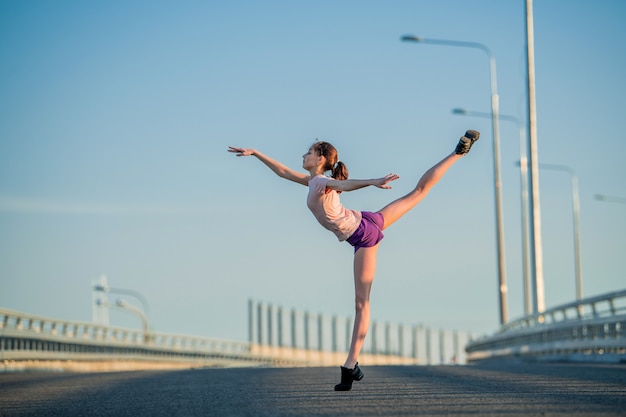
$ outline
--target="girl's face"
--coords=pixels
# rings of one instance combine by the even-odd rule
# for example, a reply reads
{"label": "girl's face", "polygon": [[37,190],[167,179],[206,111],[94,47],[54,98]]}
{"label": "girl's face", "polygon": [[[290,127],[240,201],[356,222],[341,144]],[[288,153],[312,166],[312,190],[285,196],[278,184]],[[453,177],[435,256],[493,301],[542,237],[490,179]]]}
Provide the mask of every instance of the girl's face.
{"label": "girl's face", "polygon": [[321,165],[323,157],[317,154],[317,152],[311,147],[303,156],[303,163],[302,165],[304,169],[309,170],[313,169]]}

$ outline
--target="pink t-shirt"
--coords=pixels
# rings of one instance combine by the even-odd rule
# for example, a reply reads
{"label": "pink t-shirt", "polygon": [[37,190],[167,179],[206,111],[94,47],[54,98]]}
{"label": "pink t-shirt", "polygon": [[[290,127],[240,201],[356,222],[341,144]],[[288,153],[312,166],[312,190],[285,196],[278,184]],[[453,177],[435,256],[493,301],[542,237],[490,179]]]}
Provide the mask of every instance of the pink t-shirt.
{"label": "pink t-shirt", "polygon": [[321,225],[332,232],[338,237],[339,241],[345,241],[355,232],[359,225],[362,217],[359,211],[347,209],[341,204],[337,191],[328,189],[327,190],[326,185],[330,178],[322,175],[318,175],[309,180],[309,192],[307,198],[307,205]]}

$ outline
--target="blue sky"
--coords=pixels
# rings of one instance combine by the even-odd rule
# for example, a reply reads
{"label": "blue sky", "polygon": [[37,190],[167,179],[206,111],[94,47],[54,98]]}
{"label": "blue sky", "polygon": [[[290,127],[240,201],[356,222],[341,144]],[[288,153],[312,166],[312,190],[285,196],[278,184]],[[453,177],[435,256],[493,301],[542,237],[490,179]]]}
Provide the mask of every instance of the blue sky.
{"label": "blue sky", "polygon": [[[489,119],[452,115],[455,106],[488,113],[490,106],[488,57],[479,50],[402,43],[403,34],[487,44],[496,58],[501,113],[526,120],[524,1],[264,1],[0,2],[0,251],[1,307],[71,320],[91,320],[91,283],[105,273],[111,286],[139,291],[149,302],[153,330],[240,340],[245,340],[248,298],[323,314],[350,315],[353,309],[352,249],[319,226],[305,205],[306,188],[279,179],[257,161],[226,154],[227,145],[254,147],[299,170],[302,155],[316,138],[332,142],[355,179],[398,173],[401,177],[392,190],[366,189],[342,195],[349,208],[374,211],[410,190],[423,172],[449,152],[466,128],[481,130],[482,137],[469,156],[458,163],[418,207],[386,232],[372,294],[373,319],[484,333],[494,331],[499,323],[495,234],[491,124]],[[584,293],[590,296],[625,288],[622,260],[626,236],[625,204],[596,201],[594,194],[625,197],[624,136],[626,52],[626,3],[621,1],[543,0],[534,2],[539,162],[568,165],[579,175],[581,200],[581,232]],[[546,304],[549,308],[575,298],[570,181],[566,173],[540,171]],[[519,135],[515,124],[501,121],[502,180],[509,315],[513,319],[523,314],[520,214]],[[111,324],[138,327],[137,319],[122,312],[111,312]]]}

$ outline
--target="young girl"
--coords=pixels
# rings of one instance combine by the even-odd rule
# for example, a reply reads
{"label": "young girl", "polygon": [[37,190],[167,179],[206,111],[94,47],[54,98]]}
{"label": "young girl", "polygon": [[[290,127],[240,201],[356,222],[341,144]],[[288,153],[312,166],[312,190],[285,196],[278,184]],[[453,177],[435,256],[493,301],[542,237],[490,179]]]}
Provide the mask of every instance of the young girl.
{"label": "young girl", "polygon": [[[369,212],[346,209],[340,202],[339,193],[346,191],[351,191],[370,186],[386,189],[390,189],[389,183],[400,178],[395,174],[389,174],[381,178],[360,180],[348,178],[347,168],[338,158],[337,150],[327,142],[315,142],[303,157],[303,168],[308,174],[295,171],[256,150],[247,148],[229,147],[228,151],[240,156],[254,156],[266,165],[280,177],[309,187],[307,205],[322,226],[334,233],[340,241],[346,241],[354,247],[354,274],[356,311],[349,353],[344,364],[341,368],[341,382],[335,386],[335,391],[346,391],[351,389],[353,381],[360,381],[364,375],[358,365],[358,357],[368,330],[370,319],[370,290],[375,276],[376,255],[379,244],[383,237],[382,231],[387,228],[419,203],[455,162],[468,152],[473,144],[479,137],[479,132],[469,129],[460,140],[454,151],[423,174],[413,191],[392,202],[377,212]],[[331,178],[323,175],[330,170]]]}

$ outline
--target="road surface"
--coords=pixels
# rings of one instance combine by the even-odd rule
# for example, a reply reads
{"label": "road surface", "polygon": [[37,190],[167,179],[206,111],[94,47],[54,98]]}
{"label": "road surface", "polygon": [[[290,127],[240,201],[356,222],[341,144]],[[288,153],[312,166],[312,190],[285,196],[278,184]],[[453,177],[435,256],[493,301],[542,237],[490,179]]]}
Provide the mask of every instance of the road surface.
{"label": "road surface", "polygon": [[274,417],[283,416],[484,416],[626,416],[626,365],[554,364],[529,364],[515,363],[465,366],[361,366],[366,376],[348,392],[333,392],[333,385],[339,381],[339,368],[242,368],[78,374],[74,373],[0,373],[0,416],[234,416]]}

